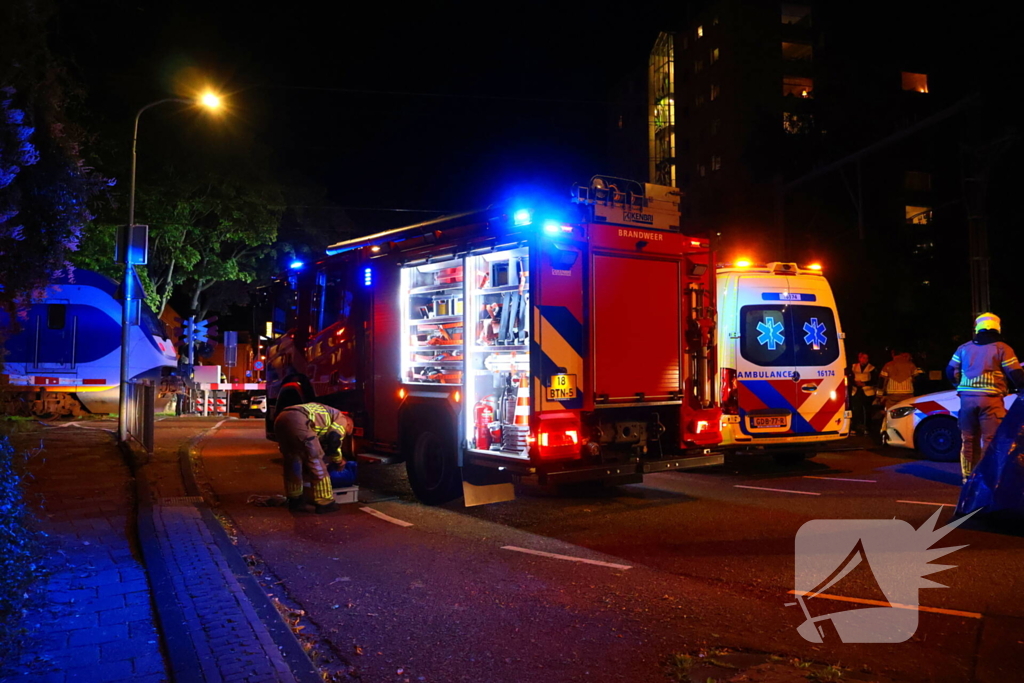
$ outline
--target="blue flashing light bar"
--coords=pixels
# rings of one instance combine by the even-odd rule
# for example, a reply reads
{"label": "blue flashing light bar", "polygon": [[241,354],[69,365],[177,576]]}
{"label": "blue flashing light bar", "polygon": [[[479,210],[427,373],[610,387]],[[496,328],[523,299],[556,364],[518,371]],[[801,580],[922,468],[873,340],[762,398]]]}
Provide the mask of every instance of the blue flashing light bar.
{"label": "blue flashing light bar", "polygon": [[544,232],[550,235],[554,235],[558,234],[561,230],[560,225],[557,221],[551,220],[546,220],[543,225]]}
{"label": "blue flashing light bar", "polygon": [[368,267],[364,269],[363,277],[365,278],[363,280],[364,286],[368,287],[372,285],[372,269]]}
{"label": "blue flashing light bar", "polygon": [[518,209],[513,214],[513,222],[515,226],[522,226],[529,225],[532,221],[532,213],[530,209]]}
{"label": "blue flashing light bar", "polygon": [[289,264],[289,268],[293,270],[298,270],[302,269],[305,265],[304,261],[298,260],[294,260]]}

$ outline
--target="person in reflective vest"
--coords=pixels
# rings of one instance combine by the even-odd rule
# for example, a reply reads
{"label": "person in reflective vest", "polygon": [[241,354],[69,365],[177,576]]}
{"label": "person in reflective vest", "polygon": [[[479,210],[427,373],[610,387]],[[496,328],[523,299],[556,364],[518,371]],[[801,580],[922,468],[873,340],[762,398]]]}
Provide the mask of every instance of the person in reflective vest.
{"label": "person in reflective vest", "polygon": [[871,407],[875,399],[876,389],[875,367],[871,364],[867,353],[861,352],[858,355],[858,362],[852,365],[850,371],[850,391],[853,420],[852,430],[867,435],[870,418]]}
{"label": "person in reflective vest", "polygon": [[1000,319],[992,313],[984,313],[976,318],[974,339],[957,348],[946,368],[946,376],[957,388],[960,403],[958,422],[962,438],[961,458],[962,478],[964,483],[991,441],[1006,412],[1003,398],[1010,393],[1006,377],[1010,377],[1018,394],[1024,390],[1024,372],[1012,348],[1002,340]]}
{"label": "person in reflective vest", "polygon": [[883,403],[886,410],[898,403],[913,397],[914,393],[913,379],[922,372],[914,363],[910,353],[899,349],[893,349],[892,354],[892,360],[884,365],[880,373],[881,386],[883,397]]}
{"label": "person in reflective vest", "polygon": [[[275,419],[274,429],[284,461],[284,482],[289,509],[296,511],[304,509],[304,481],[309,481],[316,513],[322,514],[333,512],[341,508],[334,502],[333,489],[328,465],[341,465],[343,461],[339,444],[353,431],[353,420],[339,410],[318,403],[307,403],[284,408]],[[329,443],[330,451],[325,462],[324,441]]]}

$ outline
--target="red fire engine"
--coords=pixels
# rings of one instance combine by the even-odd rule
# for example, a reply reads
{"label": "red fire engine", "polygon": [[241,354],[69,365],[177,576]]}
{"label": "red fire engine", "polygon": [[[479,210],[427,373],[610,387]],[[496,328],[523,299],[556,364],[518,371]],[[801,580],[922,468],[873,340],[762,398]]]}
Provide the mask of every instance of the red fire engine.
{"label": "red fire engine", "polygon": [[286,406],[315,400],[349,412],[356,422],[355,452],[362,461],[405,462],[412,488],[424,503],[450,501],[471,486],[533,477],[542,484],[598,480],[617,484],[641,481],[643,473],[720,464],[720,411],[715,391],[715,271],[707,240],[684,236],[679,229],[678,193],[670,188],[596,176],[588,186],[574,187],[571,201],[523,206],[513,203],[418,224],[336,244],[316,265],[291,264],[295,270],[270,292],[273,325],[281,335],[267,351],[268,437],[273,439],[273,417]]}

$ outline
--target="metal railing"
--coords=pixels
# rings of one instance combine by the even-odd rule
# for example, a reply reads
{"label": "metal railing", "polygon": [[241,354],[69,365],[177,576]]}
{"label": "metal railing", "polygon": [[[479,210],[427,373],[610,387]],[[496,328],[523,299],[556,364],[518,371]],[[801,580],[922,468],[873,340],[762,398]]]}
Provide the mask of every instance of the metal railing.
{"label": "metal railing", "polygon": [[150,380],[131,381],[127,385],[126,418],[128,438],[134,440],[144,448],[150,456],[154,453],[155,402],[157,386]]}

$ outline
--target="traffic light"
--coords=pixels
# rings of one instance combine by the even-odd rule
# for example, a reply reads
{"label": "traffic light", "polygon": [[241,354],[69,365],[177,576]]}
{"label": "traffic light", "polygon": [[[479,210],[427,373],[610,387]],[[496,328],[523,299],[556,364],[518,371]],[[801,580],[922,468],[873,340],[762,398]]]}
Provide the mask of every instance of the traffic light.
{"label": "traffic light", "polygon": [[183,323],[182,342],[187,345],[192,344],[196,339],[196,324],[193,317],[191,317],[184,320]]}

